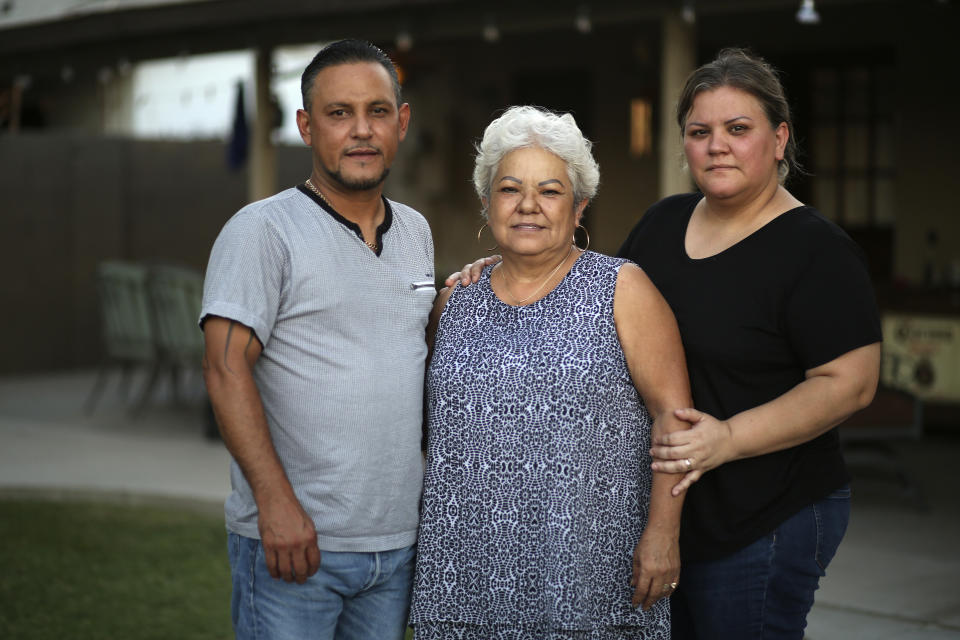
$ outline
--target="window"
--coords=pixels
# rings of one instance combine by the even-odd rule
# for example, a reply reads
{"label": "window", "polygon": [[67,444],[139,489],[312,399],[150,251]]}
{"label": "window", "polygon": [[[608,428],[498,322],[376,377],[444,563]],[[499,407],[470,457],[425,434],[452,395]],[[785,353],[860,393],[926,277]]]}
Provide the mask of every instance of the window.
{"label": "window", "polygon": [[809,76],[808,150],[807,167],[812,175],[809,179],[812,203],[826,216],[848,229],[892,227],[895,215],[894,204],[895,164],[894,141],[894,117],[895,77],[893,64],[888,62],[866,62],[862,60],[845,64],[816,66]]}

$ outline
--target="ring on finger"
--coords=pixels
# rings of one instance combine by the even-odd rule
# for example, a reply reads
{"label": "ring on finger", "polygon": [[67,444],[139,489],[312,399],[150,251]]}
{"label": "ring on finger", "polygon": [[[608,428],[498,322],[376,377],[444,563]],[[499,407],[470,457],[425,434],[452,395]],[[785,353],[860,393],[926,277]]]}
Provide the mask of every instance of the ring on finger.
{"label": "ring on finger", "polygon": [[689,458],[685,458],[683,462],[686,468],[689,469],[692,467],[692,460]]}

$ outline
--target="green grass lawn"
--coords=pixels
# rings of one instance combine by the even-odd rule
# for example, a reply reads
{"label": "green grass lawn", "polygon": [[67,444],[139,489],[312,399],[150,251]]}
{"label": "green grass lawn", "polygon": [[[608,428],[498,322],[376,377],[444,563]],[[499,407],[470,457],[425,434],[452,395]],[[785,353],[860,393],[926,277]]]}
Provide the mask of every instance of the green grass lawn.
{"label": "green grass lawn", "polygon": [[223,519],[211,509],[107,502],[60,501],[0,498],[0,622],[0,639],[49,639],[232,639],[229,610],[230,584]]}
{"label": "green grass lawn", "polygon": [[0,640],[129,640],[152,639],[163,640],[228,639],[233,637],[230,619],[230,579],[223,516],[216,507],[157,503],[139,504],[121,500],[62,500],[16,496],[0,496]]}

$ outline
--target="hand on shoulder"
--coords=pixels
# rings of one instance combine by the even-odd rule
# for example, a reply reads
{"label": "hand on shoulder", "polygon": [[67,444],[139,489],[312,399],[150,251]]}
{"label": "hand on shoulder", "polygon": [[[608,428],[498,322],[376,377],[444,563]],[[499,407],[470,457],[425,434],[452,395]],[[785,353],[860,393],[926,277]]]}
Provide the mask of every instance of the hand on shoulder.
{"label": "hand on shoulder", "polygon": [[483,258],[477,260],[472,263],[465,264],[460,271],[450,274],[443,283],[448,287],[452,287],[458,282],[464,286],[468,286],[478,281],[483,270],[486,266],[495,264],[501,261],[501,257],[498,253],[493,255]]}

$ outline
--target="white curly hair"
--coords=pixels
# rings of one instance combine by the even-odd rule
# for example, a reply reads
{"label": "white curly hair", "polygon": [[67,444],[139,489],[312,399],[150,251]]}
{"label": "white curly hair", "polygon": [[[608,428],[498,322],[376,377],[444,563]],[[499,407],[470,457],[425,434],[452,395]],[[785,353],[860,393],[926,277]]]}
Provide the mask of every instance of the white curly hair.
{"label": "white curly hair", "polygon": [[[512,106],[487,126],[482,139],[476,146],[477,153],[473,175],[474,187],[482,202],[489,202],[493,181],[500,163],[508,153],[521,148],[539,147],[556,155],[566,163],[568,177],[571,181],[575,203],[594,198],[598,189],[600,176],[598,164],[592,154],[592,143],[581,133],[571,113],[559,114],[534,106]],[[480,212],[487,219],[487,206]]]}

